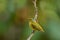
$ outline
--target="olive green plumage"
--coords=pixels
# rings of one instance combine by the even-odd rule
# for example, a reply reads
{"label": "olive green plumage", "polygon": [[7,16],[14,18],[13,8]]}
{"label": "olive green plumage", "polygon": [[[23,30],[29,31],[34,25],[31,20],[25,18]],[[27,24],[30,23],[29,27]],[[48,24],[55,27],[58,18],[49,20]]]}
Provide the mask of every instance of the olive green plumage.
{"label": "olive green plumage", "polygon": [[31,18],[29,20],[29,26],[33,29],[31,30],[35,30],[44,32],[43,28],[40,26],[42,25],[40,25],[35,21]]}

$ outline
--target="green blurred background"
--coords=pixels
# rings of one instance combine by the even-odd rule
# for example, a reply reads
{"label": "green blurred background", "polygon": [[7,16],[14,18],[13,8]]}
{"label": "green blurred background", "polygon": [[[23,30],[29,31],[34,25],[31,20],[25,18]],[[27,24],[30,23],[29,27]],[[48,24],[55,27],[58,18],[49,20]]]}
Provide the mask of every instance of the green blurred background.
{"label": "green blurred background", "polygon": [[[32,1],[34,0],[0,0],[0,40],[27,40],[27,37],[31,34],[32,30],[32,29],[29,28],[29,23],[28,25],[29,20],[28,22],[27,18],[34,17],[35,13],[34,15],[34,9],[35,11]],[[37,30],[31,40],[60,40],[60,0],[37,0],[37,4],[39,12],[38,10],[38,22],[41,26],[42,24],[43,29],[44,27],[45,32],[44,33],[40,32],[37,32]]]}

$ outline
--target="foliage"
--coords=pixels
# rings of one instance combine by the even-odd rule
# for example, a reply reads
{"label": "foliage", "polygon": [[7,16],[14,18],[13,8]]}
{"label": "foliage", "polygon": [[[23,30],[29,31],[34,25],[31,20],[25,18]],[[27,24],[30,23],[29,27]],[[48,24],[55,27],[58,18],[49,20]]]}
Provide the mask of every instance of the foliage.
{"label": "foliage", "polygon": [[[34,7],[32,1],[33,0],[0,0],[0,40],[26,40],[26,39],[28,36],[32,31],[29,27],[28,21],[27,18],[32,17],[34,17]],[[59,32],[60,28],[60,0],[37,0],[37,4],[39,12],[38,15],[38,23],[41,24],[45,31],[44,33],[40,32],[37,32],[37,30],[33,37],[32,40],[60,40],[60,30]]]}

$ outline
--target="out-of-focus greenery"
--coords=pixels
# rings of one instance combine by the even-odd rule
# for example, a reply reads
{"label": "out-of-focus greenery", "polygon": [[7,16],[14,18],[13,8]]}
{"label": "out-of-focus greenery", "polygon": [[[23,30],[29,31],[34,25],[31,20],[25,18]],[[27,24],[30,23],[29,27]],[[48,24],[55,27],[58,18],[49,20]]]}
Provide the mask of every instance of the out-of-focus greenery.
{"label": "out-of-focus greenery", "polygon": [[[28,22],[29,22],[27,18],[34,17],[35,14],[34,11],[35,10],[32,2],[34,0],[0,0],[0,40],[27,40],[27,37],[31,34],[32,30],[32,29],[29,28],[29,26]],[[37,4],[39,12],[38,10],[39,14],[38,12],[38,22],[41,26],[42,24],[43,29],[44,27],[45,32],[44,33],[40,32],[37,32],[36,30],[36,32],[32,38],[31,40],[60,40],[60,0],[37,0]]]}

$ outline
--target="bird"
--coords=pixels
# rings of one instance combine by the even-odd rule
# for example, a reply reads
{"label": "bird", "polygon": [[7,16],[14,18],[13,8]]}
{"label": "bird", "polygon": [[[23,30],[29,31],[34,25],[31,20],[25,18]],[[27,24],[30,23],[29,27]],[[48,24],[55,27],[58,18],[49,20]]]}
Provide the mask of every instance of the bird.
{"label": "bird", "polygon": [[44,32],[44,31],[41,25],[40,26],[38,22],[37,24],[37,22],[32,19],[34,18],[27,18],[29,19],[29,23],[30,29],[31,27],[33,31],[39,31]]}

